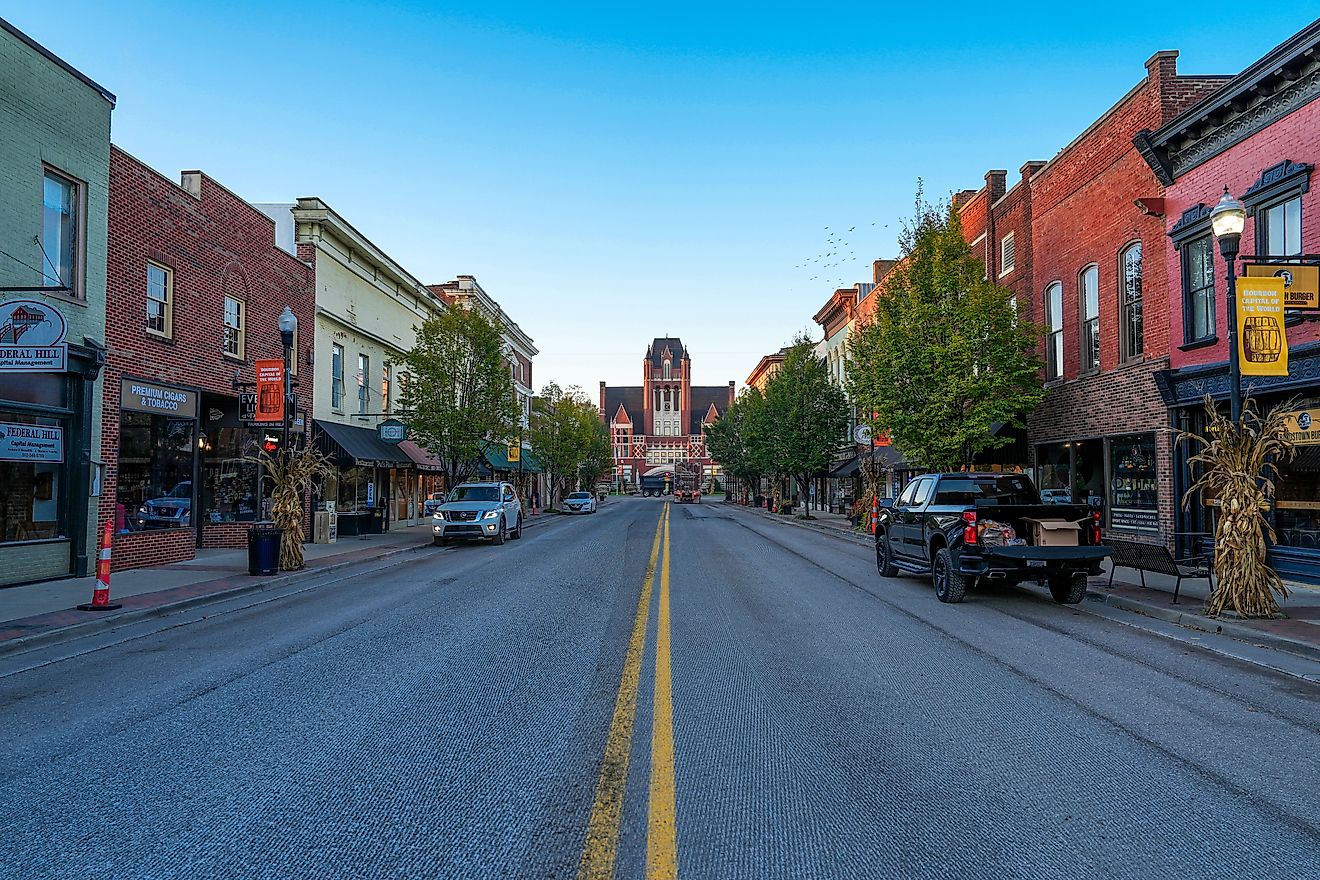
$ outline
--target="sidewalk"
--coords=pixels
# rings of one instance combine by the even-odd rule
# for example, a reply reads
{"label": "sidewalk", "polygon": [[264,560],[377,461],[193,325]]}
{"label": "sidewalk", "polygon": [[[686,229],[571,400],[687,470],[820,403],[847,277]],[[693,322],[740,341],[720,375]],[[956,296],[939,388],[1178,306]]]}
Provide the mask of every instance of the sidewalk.
{"label": "sidewalk", "polygon": [[[105,621],[118,622],[210,601],[222,597],[271,588],[347,566],[431,548],[431,525],[428,520],[417,526],[394,530],[386,534],[340,538],[335,544],[305,544],[306,567],[300,571],[254,577],[247,573],[247,549],[198,549],[196,559],[113,573],[111,580],[111,601],[124,607],[110,612],[83,612],[75,607],[91,600],[95,577],[73,578],[0,588],[0,652],[15,650],[39,637],[71,628],[104,627]],[[534,526],[555,515],[543,513],[527,517],[526,526]]]}
{"label": "sidewalk", "polygon": [[[1271,620],[1246,620],[1228,616],[1210,618],[1201,614],[1210,588],[1205,580],[1183,580],[1177,605],[1172,604],[1175,578],[1148,572],[1145,576],[1146,588],[1140,586],[1140,573],[1120,566],[1111,589],[1109,585],[1109,564],[1106,560],[1103,575],[1089,579],[1088,602],[1098,602],[1112,607],[1208,633],[1222,634],[1241,641],[1320,660],[1320,588],[1292,583],[1287,584],[1291,595],[1280,603],[1284,618]],[[775,515],[762,508],[739,506],[766,518],[854,540],[872,546],[871,535],[851,529],[845,516],[815,511],[811,521],[787,515]]]}

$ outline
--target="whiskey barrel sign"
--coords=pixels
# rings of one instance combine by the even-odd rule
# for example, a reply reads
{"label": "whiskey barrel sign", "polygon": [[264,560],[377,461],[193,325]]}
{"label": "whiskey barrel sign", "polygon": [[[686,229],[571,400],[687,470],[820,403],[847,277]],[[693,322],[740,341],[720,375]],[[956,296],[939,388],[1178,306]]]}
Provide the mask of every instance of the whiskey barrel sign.
{"label": "whiskey barrel sign", "polygon": [[1253,376],[1288,376],[1288,347],[1284,323],[1284,279],[1275,277],[1244,277],[1237,280],[1237,341],[1242,374]]}

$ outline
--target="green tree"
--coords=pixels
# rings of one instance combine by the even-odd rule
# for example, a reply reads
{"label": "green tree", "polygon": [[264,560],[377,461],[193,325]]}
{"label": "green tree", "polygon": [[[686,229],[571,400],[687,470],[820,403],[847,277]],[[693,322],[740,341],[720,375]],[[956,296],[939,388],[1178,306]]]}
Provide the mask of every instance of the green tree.
{"label": "green tree", "polygon": [[556,500],[584,483],[593,484],[612,464],[612,451],[606,427],[600,420],[599,410],[591,403],[581,389],[575,386],[564,389],[550,382],[532,402],[531,435],[533,450],[547,470],[551,495],[546,506],[554,506]]}
{"label": "green tree", "polygon": [[801,498],[807,499],[811,477],[827,467],[834,452],[846,443],[850,412],[845,392],[832,380],[824,358],[817,356],[809,339],[799,336],[789,348],[779,369],[766,384],[763,406],[755,422],[753,448],[755,454],[768,461],[773,473],[790,477],[798,484]]}
{"label": "green tree", "polygon": [[519,411],[500,327],[475,310],[453,308],[427,318],[417,330],[416,346],[402,359],[409,377],[402,394],[400,417],[408,423],[411,438],[434,453],[443,465],[449,488],[475,475],[487,442],[503,443],[517,433]]}
{"label": "green tree", "polygon": [[849,343],[848,381],[850,396],[876,432],[888,431],[897,449],[924,466],[936,470],[971,466],[979,452],[1010,442],[992,431],[997,422],[1021,426],[1022,416],[1041,402],[1043,396],[1037,347],[1042,329],[1017,317],[1014,293],[985,279],[985,266],[964,240],[958,214],[946,204],[927,204],[918,190],[915,218],[906,226],[901,240],[902,258],[880,289],[875,320],[856,329]]}
{"label": "green tree", "polygon": [[717,420],[707,427],[705,434],[707,448],[712,459],[720,464],[727,475],[736,479],[754,492],[758,491],[759,481],[765,474],[763,461],[758,460],[756,444],[760,438],[755,427],[764,400],[756,387],[747,387]]}

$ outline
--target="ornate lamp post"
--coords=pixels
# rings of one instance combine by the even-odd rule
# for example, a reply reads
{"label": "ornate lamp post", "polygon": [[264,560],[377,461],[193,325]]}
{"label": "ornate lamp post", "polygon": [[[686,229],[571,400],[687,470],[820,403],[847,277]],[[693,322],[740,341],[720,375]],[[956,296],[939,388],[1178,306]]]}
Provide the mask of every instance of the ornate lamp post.
{"label": "ornate lamp post", "polygon": [[282,429],[282,447],[287,450],[289,446],[291,411],[294,403],[292,394],[291,369],[294,340],[298,325],[297,317],[287,305],[277,320],[283,347],[284,373],[284,415]]}
{"label": "ornate lamp post", "polygon": [[1236,424],[1240,421],[1242,404],[1241,393],[1241,370],[1239,356],[1235,260],[1239,253],[1240,239],[1245,226],[1246,211],[1242,203],[1233,197],[1226,186],[1223,195],[1210,214],[1212,229],[1226,263],[1226,296],[1228,331],[1230,397],[1231,420]]}

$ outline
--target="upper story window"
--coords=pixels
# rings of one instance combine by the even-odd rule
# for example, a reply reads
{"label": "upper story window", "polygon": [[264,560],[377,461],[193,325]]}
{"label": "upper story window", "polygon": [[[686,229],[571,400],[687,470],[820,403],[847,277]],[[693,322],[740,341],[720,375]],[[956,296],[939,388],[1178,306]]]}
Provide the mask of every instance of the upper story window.
{"label": "upper story window", "polygon": [[168,338],[172,336],[172,315],[173,311],[172,270],[148,261],[146,275],[146,329],[149,333]]}
{"label": "upper story window", "polygon": [[392,412],[391,403],[392,366],[387,363],[382,366],[381,387],[381,391],[382,411],[387,414]]}
{"label": "upper story window", "polygon": [[1080,369],[1084,372],[1096,370],[1100,368],[1100,357],[1098,275],[1098,268],[1094,265],[1086,267],[1079,275],[1078,287],[1080,318]]}
{"label": "upper story window", "polygon": [[1213,238],[1209,233],[1186,242],[1181,249],[1183,303],[1184,319],[1184,343],[1192,343],[1214,337],[1216,332],[1215,276]]}
{"label": "upper story window", "polygon": [[667,360],[663,364],[663,379],[667,380],[671,380],[671,362]]}
{"label": "upper story window", "polygon": [[43,286],[68,288],[64,292],[74,296],[82,296],[80,245],[82,186],[78,183],[49,169],[44,172],[42,229],[40,238],[42,278]]}
{"label": "upper story window", "polygon": [[367,354],[359,353],[358,384],[358,414],[368,414],[369,387],[370,377],[370,359]]}
{"label": "upper story window", "polygon": [[1015,267],[1015,234],[1011,231],[1001,239],[1000,246],[1001,250],[1000,259],[1000,277],[1006,275],[1013,271]]}
{"label": "upper story window", "polygon": [[345,355],[343,346],[332,343],[331,370],[332,383],[331,396],[332,409],[342,412],[345,389],[344,384]]}
{"label": "upper story window", "polygon": [[1258,210],[1259,241],[1266,243],[1267,251],[1260,256],[1294,256],[1302,254],[1301,217],[1301,197],[1298,195],[1277,204]]}
{"label": "upper story window", "polygon": [[235,298],[226,296],[224,302],[224,355],[239,359],[245,359],[245,311],[243,302]]}
{"label": "upper story window", "polygon": [[1143,270],[1141,242],[1134,242],[1122,251],[1120,257],[1121,279],[1120,304],[1121,322],[1121,356],[1124,360],[1140,357],[1144,352],[1143,311]]}
{"label": "upper story window", "polygon": [[1063,377],[1064,346],[1063,341],[1063,288],[1061,282],[1055,281],[1048,286],[1045,293],[1045,313],[1047,330],[1045,367],[1047,379],[1054,380]]}

